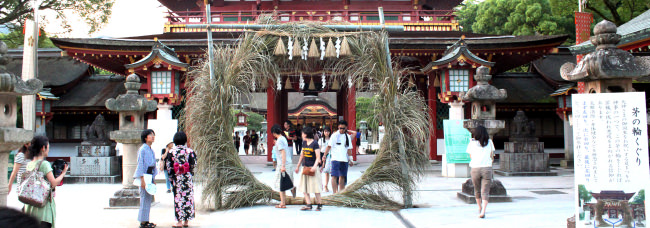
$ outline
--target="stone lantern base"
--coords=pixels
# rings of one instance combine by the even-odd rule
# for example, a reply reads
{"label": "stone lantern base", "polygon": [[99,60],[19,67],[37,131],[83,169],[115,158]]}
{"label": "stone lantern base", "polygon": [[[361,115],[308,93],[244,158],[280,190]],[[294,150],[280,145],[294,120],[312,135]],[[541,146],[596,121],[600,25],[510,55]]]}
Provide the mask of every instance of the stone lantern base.
{"label": "stone lantern base", "polygon": [[[498,180],[493,179],[490,186],[490,192],[489,201],[490,203],[497,202],[512,202],[512,197],[508,196],[505,188],[502,183]],[[474,186],[471,179],[468,179],[462,186],[462,191],[457,193],[457,197],[469,204],[473,204],[476,203],[476,198],[474,194]]]}
{"label": "stone lantern base", "polygon": [[[109,207],[113,209],[120,208],[126,208],[139,207],[140,203],[140,189],[134,186],[133,188],[124,188],[119,190],[115,192],[114,196],[109,199]],[[152,201],[152,206],[154,205],[155,199],[154,195]]]}

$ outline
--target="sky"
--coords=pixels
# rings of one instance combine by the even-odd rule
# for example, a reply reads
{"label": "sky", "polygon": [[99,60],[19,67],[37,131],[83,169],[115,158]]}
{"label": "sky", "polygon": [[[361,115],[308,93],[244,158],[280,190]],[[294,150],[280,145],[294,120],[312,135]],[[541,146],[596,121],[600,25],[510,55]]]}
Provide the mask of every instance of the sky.
{"label": "sky", "polygon": [[[108,22],[98,31],[92,34],[88,34],[89,27],[74,12],[70,11],[65,12],[71,26],[72,33],[63,33],[64,31],[57,21],[49,21],[43,28],[48,33],[58,37],[77,38],[104,37],[115,37],[113,38],[158,34],[162,33],[164,28],[166,8],[160,4],[157,0],[115,0],[111,16]],[[41,12],[49,18],[55,18],[47,12]]]}

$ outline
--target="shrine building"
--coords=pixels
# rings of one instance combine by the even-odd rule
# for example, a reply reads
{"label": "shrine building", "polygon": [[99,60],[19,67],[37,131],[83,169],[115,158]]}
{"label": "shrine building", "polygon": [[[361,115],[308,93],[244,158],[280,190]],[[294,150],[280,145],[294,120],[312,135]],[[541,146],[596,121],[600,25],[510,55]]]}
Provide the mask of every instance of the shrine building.
{"label": "shrine building", "polygon": [[[536,123],[538,136],[549,147],[564,148],[563,123],[555,114],[558,103],[549,95],[561,86],[552,79],[558,72],[551,72],[545,67],[554,67],[543,58],[567,49],[557,48],[569,37],[565,35],[538,36],[489,35],[461,32],[454,9],[462,0],[439,1],[397,0],[366,1],[360,0],[333,0],[323,4],[307,0],[220,1],[214,0],[210,11],[213,24],[254,24],[261,15],[270,15],[279,22],[314,21],[326,23],[344,23],[352,25],[380,25],[377,7],[383,7],[387,25],[403,25],[405,31],[389,32],[389,44],[392,57],[410,72],[404,79],[426,99],[433,121],[434,134],[430,138],[428,152],[431,160],[441,160],[444,149],[442,120],[449,118],[450,103],[459,102],[459,94],[477,84],[473,77],[478,67],[487,66],[493,76],[492,85],[508,91],[508,99],[497,105],[497,119],[512,120],[517,110],[524,110],[530,119]],[[153,121],[177,124],[178,112],[184,105],[185,85],[190,79],[187,75],[199,61],[206,58],[205,52],[207,48],[206,29],[189,28],[193,25],[205,23],[207,15],[202,1],[188,0],[159,0],[169,11],[162,33],[143,36],[118,38],[52,38],[52,42],[60,49],[56,61],[79,68],[67,68],[55,73],[41,73],[40,77],[59,100],[51,102],[51,114],[41,127],[54,143],[60,143],[62,147],[80,142],[82,129],[101,113],[112,128],[117,125],[117,113],[107,111],[102,102],[125,92],[122,83],[126,75],[137,74],[143,83],[139,91],[148,99],[158,101],[158,110],[147,114],[150,128],[155,130],[161,145],[170,140],[164,138],[176,131],[175,127],[152,125]],[[281,86],[265,84],[257,85],[247,110],[265,114],[268,129],[287,120],[297,123],[330,126],[340,119],[347,120],[352,130],[357,129],[356,110],[356,97],[372,97],[371,91],[358,90],[356,85],[332,80],[325,72],[292,72],[280,76]],[[234,44],[244,30],[238,29],[213,29],[212,34],[215,45]],[[508,135],[508,128],[495,137],[495,144],[501,148]],[[531,63],[531,72],[513,73],[507,71]],[[95,75],[94,68],[110,71],[114,76]],[[20,65],[19,53],[15,53],[11,63]],[[464,105],[464,117],[469,118],[470,106]],[[55,153],[55,157],[66,157],[65,152]]]}

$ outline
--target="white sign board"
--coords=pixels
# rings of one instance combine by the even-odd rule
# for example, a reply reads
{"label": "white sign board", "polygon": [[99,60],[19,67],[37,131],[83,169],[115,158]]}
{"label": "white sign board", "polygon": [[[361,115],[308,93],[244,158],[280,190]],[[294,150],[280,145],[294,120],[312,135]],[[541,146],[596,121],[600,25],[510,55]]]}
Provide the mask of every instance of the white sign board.
{"label": "white sign board", "polygon": [[648,142],[646,102],[644,93],[608,93],[604,94],[572,94],[572,104],[575,169],[576,227],[596,227],[600,226],[633,227],[646,223],[645,219],[646,215],[645,197],[643,193],[648,188],[650,181],[648,158]]}

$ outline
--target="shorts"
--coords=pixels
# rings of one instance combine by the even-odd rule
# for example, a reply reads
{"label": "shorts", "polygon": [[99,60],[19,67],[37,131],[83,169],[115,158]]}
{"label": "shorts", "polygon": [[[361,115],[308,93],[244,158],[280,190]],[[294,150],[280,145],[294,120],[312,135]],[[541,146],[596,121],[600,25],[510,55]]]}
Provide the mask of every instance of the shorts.
{"label": "shorts", "polygon": [[347,177],[348,171],[348,162],[332,161],[331,164],[331,171],[330,175],[332,176],[339,177],[344,176],[342,177]]}

